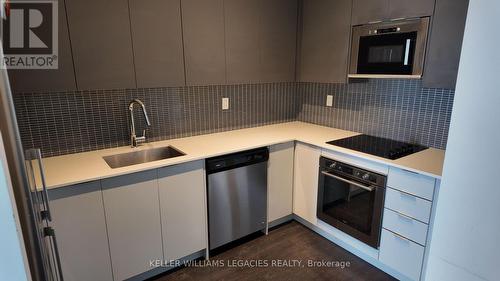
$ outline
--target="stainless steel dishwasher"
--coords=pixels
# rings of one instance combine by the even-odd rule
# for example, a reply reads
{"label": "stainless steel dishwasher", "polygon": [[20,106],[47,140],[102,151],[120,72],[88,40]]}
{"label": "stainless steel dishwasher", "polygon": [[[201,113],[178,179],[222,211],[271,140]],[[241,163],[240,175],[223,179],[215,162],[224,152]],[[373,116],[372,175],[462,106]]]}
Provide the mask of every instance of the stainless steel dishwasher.
{"label": "stainless steel dishwasher", "polygon": [[267,147],[227,155],[206,160],[208,184],[209,243],[209,248],[212,250],[233,241],[266,228],[267,212],[267,164],[269,153]]}

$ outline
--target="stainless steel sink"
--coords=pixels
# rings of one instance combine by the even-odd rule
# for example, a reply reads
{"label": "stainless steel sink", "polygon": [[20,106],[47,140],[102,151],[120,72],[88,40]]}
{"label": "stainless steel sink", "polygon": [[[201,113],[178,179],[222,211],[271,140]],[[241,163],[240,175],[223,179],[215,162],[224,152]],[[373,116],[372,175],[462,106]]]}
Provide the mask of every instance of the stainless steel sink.
{"label": "stainless steel sink", "polygon": [[113,155],[103,157],[106,163],[113,169],[123,167],[155,161],[167,159],[182,156],[186,154],[171,146],[156,148],[149,149],[136,151],[132,152]]}

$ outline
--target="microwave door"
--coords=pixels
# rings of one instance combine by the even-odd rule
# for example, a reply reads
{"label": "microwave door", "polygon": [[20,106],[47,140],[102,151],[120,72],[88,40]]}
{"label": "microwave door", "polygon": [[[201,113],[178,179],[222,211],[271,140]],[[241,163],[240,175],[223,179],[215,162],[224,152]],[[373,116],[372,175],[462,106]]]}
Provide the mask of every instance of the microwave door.
{"label": "microwave door", "polygon": [[411,75],[413,72],[413,65],[415,49],[415,45],[417,36],[417,32],[412,32],[408,33],[389,34],[372,36],[365,36],[360,38],[358,59],[357,72],[359,74],[377,74],[400,75]]}

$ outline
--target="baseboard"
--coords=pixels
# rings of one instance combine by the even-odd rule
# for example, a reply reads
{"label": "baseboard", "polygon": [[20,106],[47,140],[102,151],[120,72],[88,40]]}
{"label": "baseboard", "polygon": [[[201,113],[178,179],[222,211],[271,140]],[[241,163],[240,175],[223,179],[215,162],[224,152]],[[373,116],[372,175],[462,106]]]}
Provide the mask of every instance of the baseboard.
{"label": "baseboard", "polygon": [[[130,281],[139,281],[146,280],[153,277],[157,277],[159,275],[164,274],[176,269],[180,268],[182,267],[168,266],[161,266],[163,267],[158,267],[125,280]],[[179,259],[182,265],[185,261],[189,261],[197,259],[205,256],[206,250],[204,249]]]}
{"label": "baseboard", "polygon": [[274,228],[281,225],[282,224],[292,221],[294,218],[294,216],[295,215],[291,214],[284,217],[280,218],[268,223],[268,229]]}
{"label": "baseboard", "polygon": [[325,238],[360,258],[381,270],[399,280],[409,280],[407,277],[387,266],[383,264],[378,260],[357,249],[345,242],[337,238],[324,230],[302,218],[294,214],[293,216],[293,220],[301,224]]}

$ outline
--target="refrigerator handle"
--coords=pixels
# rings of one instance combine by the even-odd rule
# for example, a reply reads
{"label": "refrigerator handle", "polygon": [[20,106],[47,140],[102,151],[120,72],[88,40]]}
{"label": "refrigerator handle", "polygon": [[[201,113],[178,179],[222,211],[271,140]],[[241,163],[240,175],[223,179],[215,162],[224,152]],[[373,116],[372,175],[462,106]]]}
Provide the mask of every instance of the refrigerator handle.
{"label": "refrigerator handle", "polygon": [[49,237],[51,240],[51,250],[52,258],[55,263],[56,268],[52,271],[54,275],[54,281],[64,281],[63,277],[62,268],[60,260],[59,252],[57,244],[55,232],[53,228],[51,227],[45,227],[44,230],[44,236]]}
{"label": "refrigerator handle", "polygon": [[42,199],[45,213],[44,211],[43,215],[48,221],[52,221],[52,216],[50,210],[48,193],[45,176],[45,172],[43,163],[40,149],[29,149],[26,153],[30,161],[35,160],[37,161],[39,169],[41,183],[42,185]]}

